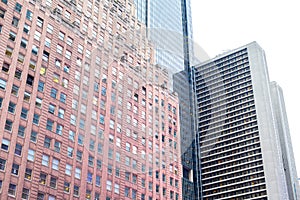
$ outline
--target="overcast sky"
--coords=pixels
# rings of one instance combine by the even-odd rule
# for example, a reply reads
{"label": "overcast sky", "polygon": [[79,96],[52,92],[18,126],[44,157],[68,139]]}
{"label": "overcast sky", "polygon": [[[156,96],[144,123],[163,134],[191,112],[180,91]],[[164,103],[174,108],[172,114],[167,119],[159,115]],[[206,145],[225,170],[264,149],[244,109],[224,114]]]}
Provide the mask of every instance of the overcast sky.
{"label": "overcast sky", "polygon": [[298,173],[298,177],[300,177],[300,85],[300,19],[300,5],[299,0],[286,0],[284,1],[274,0],[192,0],[192,6],[194,33],[194,39],[208,54],[211,58],[227,50],[237,48],[253,41],[257,41],[265,51],[267,59],[269,73],[271,81],[276,81],[282,87],[284,94],[294,151]]}

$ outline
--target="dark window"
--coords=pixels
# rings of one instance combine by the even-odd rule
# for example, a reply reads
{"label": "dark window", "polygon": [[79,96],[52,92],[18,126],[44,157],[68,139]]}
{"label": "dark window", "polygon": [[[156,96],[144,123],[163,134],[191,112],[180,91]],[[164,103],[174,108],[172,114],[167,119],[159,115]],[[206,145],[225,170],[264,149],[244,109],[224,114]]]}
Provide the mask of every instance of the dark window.
{"label": "dark window", "polygon": [[19,21],[19,19],[15,17],[13,17],[12,24],[14,27],[18,27]]}
{"label": "dark window", "polygon": [[12,88],[11,93],[15,95],[16,96],[18,96],[19,87],[15,85],[13,85]]}
{"label": "dark window", "polygon": [[40,174],[40,178],[39,183],[43,184],[44,186],[46,184],[47,174],[41,173]]}
{"label": "dark window", "polygon": [[31,21],[33,16],[33,13],[29,10],[27,10],[26,14],[26,18]]}
{"label": "dark window", "polygon": [[60,95],[60,100],[62,103],[66,103],[66,96],[67,98],[66,94],[62,93]]}
{"label": "dark window", "polygon": [[5,125],[5,130],[9,131],[13,130],[12,129],[13,122],[11,120],[7,119]]}
{"label": "dark window", "polygon": [[52,177],[51,175],[50,183],[50,187],[55,188],[56,188],[57,180],[57,178],[56,177]]}
{"label": "dark window", "polygon": [[9,40],[14,41],[15,41],[16,37],[16,33],[15,33],[11,31],[9,34]]}
{"label": "dark window", "polygon": [[51,88],[51,91],[50,96],[54,98],[56,98],[57,94],[57,90],[55,88]]}
{"label": "dark window", "polygon": [[44,85],[45,83],[41,81],[39,81],[38,84],[38,90],[39,92],[43,92],[44,90]]}
{"label": "dark window", "polygon": [[16,190],[16,185],[14,184],[9,184],[8,194],[11,195],[15,196]]}
{"label": "dark window", "polygon": [[15,111],[16,104],[12,102],[9,102],[8,110],[10,113],[14,113]]}
{"label": "dark window", "polygon": [[16,2],[15,8],[15,12],[16,10],[19,14],[21,12],[22,6],[21,4],[17,3]]}
{"label": "dark window", "polygon": [[20,79],[22,74],[22,71],[20,69],[16,69],[14,77],[18,79]]}
{"label": "dark window", "polygon": [[7,161],[1,158],[0,159],[0,170],[4,170],[5,168],[6,162]]}
{"label": "dark window", "polygon": [[36,142],[37,140],[37,132],[33,131],[32,130],[30,139],[32,142]]}
{"label": "dark window", "polygon": [[24,199],[28,200],[29,198],[29,189],[25,188],[23,188],[22,193],[22,199]]}
{"label": "dark window", "polygon": [[49,148],[50,148],[51,142],[51,138],[47,137],[45,137],[44,142],[44,147]]}
{"label": "dark window", "polygon": [[[4,72],[8,72],[10,67],[10,65],[8,63],[4,62],[2,68],[3,73]],[[0,30],[0,32],[1,32],[1,31]]]}
{"label": "dark window", "polygon": [[52,131],[54,122],[52,120],[48,119],[47,122],[46,128],[47,130]]}
{"label": "dark window", "polygon": [[15,175],[18,175],[19,173],[19,165],[14,163],[13,162],[11,173]]}
{"label": "dark window", "polygon": [[22,152],[22,145],[18,143],[17,142],[15,149],[15,154],[21,156]]}
{"label": "dark window", "polygon": [[2,106],[3,102],[3,98],[1,96],[0,98],[0,109]]}
{"label": "dark window", "polygon": [[40,115],[39,115],[35,113],[34,114],[33,119],[33,123],[37,125],[39,124]]}
{"label": "dark window", "polygon": [[5,14],[6,11],[0,8],[0,18],[4,18]]}
{"label": "dark window", "polygon": [[26,119],[27,119],[28,113],[28,109],[24,108],[22,108],[21,114],[21,118]]}
{"label": "dark window", "polygon": [[32,86],[34,81],[34,77],[32,75],[28,74],[26,82],[28,85]]}
{"label": "dark window", "polygon": [[31,180],[32,174],[32,169],[26,168],[25,173],[25,179]]}

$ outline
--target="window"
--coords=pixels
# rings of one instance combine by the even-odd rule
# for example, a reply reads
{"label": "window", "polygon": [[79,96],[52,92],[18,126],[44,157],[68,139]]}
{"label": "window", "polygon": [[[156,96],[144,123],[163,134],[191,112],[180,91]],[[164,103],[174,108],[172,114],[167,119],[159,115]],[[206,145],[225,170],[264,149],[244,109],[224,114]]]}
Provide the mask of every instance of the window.
{"label": "window", "polygon": [[17,142],[15,149],[15,155],[21,156],[22,152],[22,145],[18,143]]}
{"label": "window", "polygon": [[45,39],[45,46],[50,48],[51,46],[51,39],[47,37]]}
{"label": "window", "polygon": [[16,185],[14,184],[9,183],[11,184],[9,184],[8,193],[10,195],[15,196],[16,190]]}
{"label": "window", "polygon": [[62,103],[66,103],[66,98],[67,98],[66,94],[62,93],[60,95],[60,100]]}
{"label": "window", "polygon": [[70,192],[70,183],[68,182],[64,182],[64,191],[68,193]]}
{"label": "window", "polygon": [[49,113],[54,114],[56,106],[51,104],[49,104],[48,111]]}
{"label": "window", "polygon": [[5,90],[6,88],[6,81],[0,78],[0,89],[1,89]]}
{"label": "window", "polygon": [[56,49],[57,53],[62,54],[63,48],[61,45],[57,45],[57,51]]}
{"label": "window", "polygon": [[13,17],[12,24],[14,27],[18,27],[19,21],[19,19],[15,17]]}
{"label": "window", "polygon": [[106,182],[106,189],[109,191],[113,190],[112,189],[112,181],[108,180]]}
{"label": "window", "polygon": [[26,83],[27,84],[31,86],[32,86],[34,81],[34,77],[32,75],[28,74],[27,76]]}
{"label": "window", "polygon": [[22,108],[21,113],[21,118],[26,119],[27,119],[28,113],[28,109],[24,108]]}
{"label": "window", "polygon": [[31,134],[30,139],[32,142],[36,142],[37,140],[37,132],[36,131],[32,131]]}
{"label": "window", "polygon": [[27,47],[28,42],[24,37],[23,39],[22,37],[20,46],[26,49]]}
{"label": "window", "polygon": [[0,159],[0,170],[4,171],[6,164],[6,160],[5,160],[1,158]]}
{"label": "window", "polygon": [[26,19],[30,20],[31,22],[33,15],[33,13],[29,10],[27,10],[26,15]]}
{"label": "window", "polygon": [[56,134],[61,135],[62,135],[63,130],[63,126],[59,124],[57,124],[56,129]]}
{"label": "window", "polygon": [[37,196],[37,200],[44,200],[45,195],[43,193],[39,192],[38,192]]}
{"label": "window", "polygon": [[90,155],[89,154],[88,160],[88,164],[89,166],[93,166],[94,164],[94,157]]}
{"label": "window", "polygon": [[[20,69],[16,69],[14,77],[20,80],[21,79],[22,71]],[[0,82],[1,84],[1,80],[0,78]],[[1,89],[1,85],[0,83],[0,87]]]}
{"label": "window", "polygon": [[47,32],[51,34],[52,34],[54,29],[52,25],[50,24],[48,24],[47,27]]}
{"label": "window", "polygon": [[40,115],[39,115],[35,113],[34,114],[33,119],[33,123],[36,125],[40,124],[39,123]]}
{"label": "window", "polygon": [[78,150],[77,149],[76,155],[76,159],[79,161],[83,160],[82,159],[82,152]]}
{"label": "window", "polygon": [[56,98],[57,94],[57,90],[55,88],[51,88],[51,91],[50,96],[54,98]]}
{"label": "window", "polygon": [[96,162],[97,166],[98,171],[100,168],[101,170],[102,165],[102,161],[101,160],[97,160],[97,164]]}
{"label": "window", "polygon": [[23,32],[27,34],[29,34],[30,30],[30,26],[29,25],[25,23],[24,25]]}
{"label": "window", "polygon": [[74,150],[72,147],[68,147],[67,149],[67,153],[68,157],[71,157],[72,159]]}
{"label": "window", "polygon": [[74,186],[74,191],[73,191],[75,196],[79,196],[79,186],[75,185]]}
{"label": "window", "polygon": [[54,121],[53,121],[49,119],[47,119],[46,129],[50,131],[52,131],[53,127]]}
{"label": "window", "polygon": [[13,52],[13,48],[8,46],[7,47],[5,53],[6,56],[11,57],[11,56]]}
{"label": "window", "polygon": [[15,41],[16,37],[16,33],[15,33],[11,31],[9,34],[9,40],[14,41]]}
{"label": "window", "polygon": [[75,178],[80,179],[81,177],[81,169],[80,168],[76,168],[75,171]]}
{"label": "window", "polygon": [[47,174],[41,173],[40,174],[40,178],[39,183],[43,184],[44,186],[46,184]]}
{"label": "window", "polygon": [[87,177],[87,181],[88,183],[92,183],[92,178],[93,174],[90,172],[88,172]]}
{"label": "window", "polygon": [[45,83],[39,80],[38,85],[38,90],[39,92],[43,92],[44,91],[44,87]]}
{"label": "window", "polygon": [[60,40],[64,41],[65,35],[64,33],[60,31],[58,37]]}
{"label": "window", "polygon": [[13,163],[11,173],[15,175],[18,175],[19,173],[19,165],[15,163]]}
{"label": "window", "polygon": [[53,158],[52,163],[52,169],[57,170],[59,169],[59,162],[61,161],[57,160],[59,159]]}
{"label": "window", "polygon": [[100,186],[101,184],[101,178],[98,174],[96,177],[96,182],[95,180],[96,186]]}
{"label": "window", "polygon": [[44,20],[42,18],[38,17],[37,20],[36,25],[37,23],[37,26],[41,27],[42,29]]}
{"label": "window", "polygon": [[29,199],[29,189],[25,188],[23,188],[22,193],[22,199],[27,199],[25,200]]}
{"label": "window", "polygon": [[72,166],[68,164],[66,164],[66,168],[65,173],[66,174],[71,176],[72,170]]}
{"label": "window", "polygon": [[47,166],[49,165],[49,156],[47,155],[42,155],[42,165]]}
{"label": "window", "polygon": [[[40,41],[41,33],[37,31],[35,31],[34,38],[35,40]],[[43,59],[44,61],[48,62],[49,55],[48,53],[48,58],[46,54],[44,54]]]}
{"label": "window", "polygon": [[4,151],[8,151],[10,143],[10,141],[6,139],[3,138],[2,140],[1,149],[6,150]]}
{"label": "window", "polygon": [[[50,182],[50,187],[52,188],[56,188],[57,182],[57,178],[52,176],[51,175]],[[49,195],[49,197],[50,197],[50,196]]]}
{"label": "window", "polygon": [[15,111],[16,104],[12,102],[9,102],[8,111],[8,112],[12,113],[16,112]]}
{"label": "window", "polygon": [[73,39],[69,37],[67,39],[67,44],[70,46],[72,46],[73,42]]}
{"label": "window", "polygon": [[36,99],[36,103],[35,104],[37,108],[41,108],[42,104],[42,99],[38,97]]}
{"label": "window", "polygon": [[119,184],[115,183],[114,190],[115,193],[118,194],[119,194],[119,190],[120,188]]}
{"label": "window", "polygon": [[8,72],[9,72],[10,65],[8,63],[4,62],[2,67],[2,71],[7,73]]}
{"label": "window", "polygon": [[0,18],[4,18],[5,14],[6,11],[0,8]]}
{"label": "window", "polygon": [[31,149],[29,149],[28,152],[27,160],[32,161],[34,161],[35,151]]}
{"label": "window", "polygon": [[59,153],[61,148],[61,143],[59,141],[55,141],[54,146],[54,150]]}
{"label": "window", "polygon": [[31,180],[32,174],[32,169],[26,168],[25,173],[25,179],[30,180]]}
{"label": "window", "polygon": [[75,135],[74,131],[70,130],[69,133],[69,140],[73,141],[74,143]]}

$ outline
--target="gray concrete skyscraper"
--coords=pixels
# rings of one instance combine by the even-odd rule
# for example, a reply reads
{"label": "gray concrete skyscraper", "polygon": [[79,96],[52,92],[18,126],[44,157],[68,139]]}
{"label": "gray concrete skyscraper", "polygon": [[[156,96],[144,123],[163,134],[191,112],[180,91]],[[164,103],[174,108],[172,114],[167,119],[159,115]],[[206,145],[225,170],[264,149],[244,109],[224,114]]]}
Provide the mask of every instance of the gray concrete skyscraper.
{"label": "gray concrete skyscraper", "polygon": [[197,127],[196,148],[197,154],[195,179],[197,187],[201,190],[201,199],[205,200],[212,199],[269,199],[273,200],[296,199],[298,185],[286,116],[281,91],[275,83],[270,84],[264,52],[258,43],[254,42],[218,56],[195,67],[194,72],[194,87],[197,111]]}

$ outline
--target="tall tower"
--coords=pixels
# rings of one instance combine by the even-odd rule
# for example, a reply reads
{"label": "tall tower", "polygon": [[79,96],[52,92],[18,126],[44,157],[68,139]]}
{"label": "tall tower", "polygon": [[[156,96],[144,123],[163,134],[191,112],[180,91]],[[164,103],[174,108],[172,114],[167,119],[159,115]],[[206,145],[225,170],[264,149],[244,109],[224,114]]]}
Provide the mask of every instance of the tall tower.
{"label": "tall tower", "polygon": [[[287,124],[282,115],[274,115],[276,109],[282,108],[282,101],[272,100],[272,95],[264,52],[258,44],[254,42],[218,56],[199,65],[195,66],[194,88],[197,106],[197,137],[196,144],[198,157],[196,178],[198,187],[202,190],[202,199],[272,199],[290,199],[288,190],[293,189],[288,179],[292,172],[285,172],[286,163],[292,163],[293,158],[286,144],[279,143],[283,136],[288,139],[286,129],[277,123]],[[284,145],[284,151],[280,147]]]}
{"label": "tall tower", "polygon": [[289,200],[296,200],[300,198],[300,193],[296,167],[295,164],[293,149],[292,143],[290,135],[289,127],[285,105],[284,99],[283,92],[280,86],[275,82],[271,82],[270,86],[271,86],[272,105],[274,110],[275,122],[277,130],[280,143],[281,154],[283,162],[284,173],[287,184],[288,190]]}

